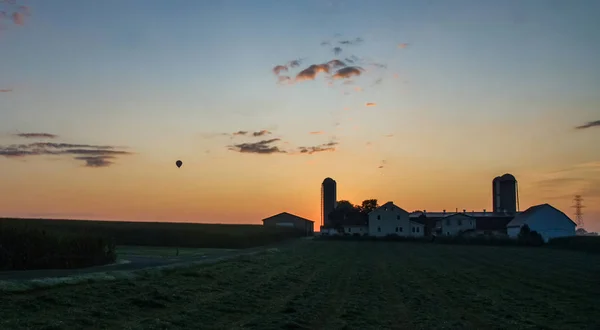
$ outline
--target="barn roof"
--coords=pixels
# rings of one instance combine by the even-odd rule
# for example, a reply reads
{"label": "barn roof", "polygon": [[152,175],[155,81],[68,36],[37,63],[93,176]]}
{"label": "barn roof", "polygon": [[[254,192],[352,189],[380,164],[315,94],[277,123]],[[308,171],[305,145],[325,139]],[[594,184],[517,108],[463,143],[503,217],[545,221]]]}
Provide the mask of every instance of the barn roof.
{"label": "barn roof", "polygon": [[296,218],[302,220],[314,223],[314,221],[298,216],[287,212],[283,212],[278,214],[277,214],[263,219],[262,221],[268,220],[282,215],[288,215]]}
{"label": "barn roof", "polygon": [[576,225],[576,223],[571,220],[568,216],[561,211],[550,205],[551,204],[543,203],[545,204],[536,205],[531,207],[515,216],[512,221],[507,224],[507,227],[519,227],[526,223],[529,219],[542,210],[550,208],[550,209],[560,213],[567,219],[571,222]]}

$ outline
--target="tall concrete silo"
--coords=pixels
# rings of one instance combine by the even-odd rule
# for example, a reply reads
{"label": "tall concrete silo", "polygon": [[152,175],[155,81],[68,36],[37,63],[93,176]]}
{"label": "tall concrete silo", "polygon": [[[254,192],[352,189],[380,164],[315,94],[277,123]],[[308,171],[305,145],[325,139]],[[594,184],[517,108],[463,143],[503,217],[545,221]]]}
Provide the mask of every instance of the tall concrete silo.
{"label": "tall concrete silo", "polygon": [[499,177],[496,177],[493,181],[493,194],[494,198],[493,203],[493,208],[494,212],[506,212],[512,214],[516,213],[518,208],[518,195],[517,188],[518,190],[517,182],[516,178],[512,175],[507,173]]}
{"label": "tall concrete silo", "polygon": [[321,191],[321,226],[327,226],[330,224],[328,216],[335,208],[337,203],[336,181],[328,177],[322,182]]}
{"label": "tall concrete silo", "polygon": [[498,176],[493,179],[492,186],[493,184],[492,191],[492,196],[493,206],[492,208],[493,212],[500,212],[500,177]]}

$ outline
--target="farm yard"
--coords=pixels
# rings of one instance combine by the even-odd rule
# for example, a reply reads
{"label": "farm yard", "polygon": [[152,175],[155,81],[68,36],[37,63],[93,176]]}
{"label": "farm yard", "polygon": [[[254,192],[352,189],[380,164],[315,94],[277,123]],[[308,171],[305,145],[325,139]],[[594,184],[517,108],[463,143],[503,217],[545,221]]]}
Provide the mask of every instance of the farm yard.
{"label": "farm yard", "polygon": [[303,240],[254,255],[208,265],[145,274],[139,278],[59,287],[20,293],[4,293],[0,305],[0,329],[24,329],[29,328],[62,329],[101,328],[122,329],[408,329],[497,329],[520,328],[569,329],[597,329],[600,325],[600,306],[596,303],[600,293],[600,255],[560,249],[432,244],[404,242],[340,241],[318,241]]}

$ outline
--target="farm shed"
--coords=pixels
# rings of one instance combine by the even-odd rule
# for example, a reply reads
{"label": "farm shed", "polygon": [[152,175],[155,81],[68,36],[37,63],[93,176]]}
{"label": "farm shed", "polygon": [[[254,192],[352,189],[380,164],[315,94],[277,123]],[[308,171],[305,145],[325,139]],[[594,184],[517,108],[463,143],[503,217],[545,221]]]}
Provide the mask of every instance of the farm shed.
{"label": "farm shed", "polygon": [[527,224],[530,229],[537,232],[541,235],[545,242],[552,238],[576,235],[576,224],[565,214],[561,211],[548,204],[541,204],[529,208],[516,216],[512,221],[507,224],[507,232],[510,238],[517,238],[523,224]]}
{"label": "farm shed", "polygon": [[286,212],[283,212],[276,215],[263,219],[263,225],[268,226],[288,227],[293,228],[300,230],[304,232],[308,235],[313,235],[314,231],[314,221],[309,220]]}

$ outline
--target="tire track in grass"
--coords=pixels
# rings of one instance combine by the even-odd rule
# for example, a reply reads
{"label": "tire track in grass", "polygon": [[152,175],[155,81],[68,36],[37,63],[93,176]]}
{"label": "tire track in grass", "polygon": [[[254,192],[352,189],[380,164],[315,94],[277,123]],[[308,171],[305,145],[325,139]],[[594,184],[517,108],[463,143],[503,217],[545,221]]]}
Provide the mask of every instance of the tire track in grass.
{"label": "tire track in grass", "polygon": [[[261,305],[270,298],[270,293],[266,290],[281,273],[287,272],[291,269],[298,266],[298,261],[291,263],[289,258],[282,256],[283,252],[260,258],[251,258],[247,260],[257,267],[252,273],[245,272],[247,276],[239,276],[238,270],[242,267],[235,267],[235,271],[221,276],[215,286],[207,291],[199,293],[190,293],[191,300],[182,312],[183,316],[191,319],[194,324],[202,324],[202,329],[223,329],[222,323],[226,322],[229,326],[231,321],[242,318],[253,312],[255,306]],[[154,313],[148,314],[148,323],[159,317],[164,324],[168,324],[182,317],[175,317],[170,310],[166,309],[160,313]],[[239,302],[253,300],[255,303],[245,304]],[[194,274],[186,274],[194,279]],[[197,274],[202,276],[202,270]],[[176,278],[176,283],[182,280]]]}
{"label": "tire track in grass", "polygon": [[[308,298],[312,300],[312,293],[318,289],[318,280],[326,277],[322,261],[325,257],[323,253],[311,248],[307,248],[302,255],[292,255],[296,262],[296,266],[287,272],[281,274],[264,289],[269,293],[269,298],[262,302],[260,310],[237,320],[234,325],[228,328],[233,329],[274,329],[291,328],[298,329],[307,328],[312,311],[301,304],[302,299]],[[251,297],[242,303],[256,303]]]}

